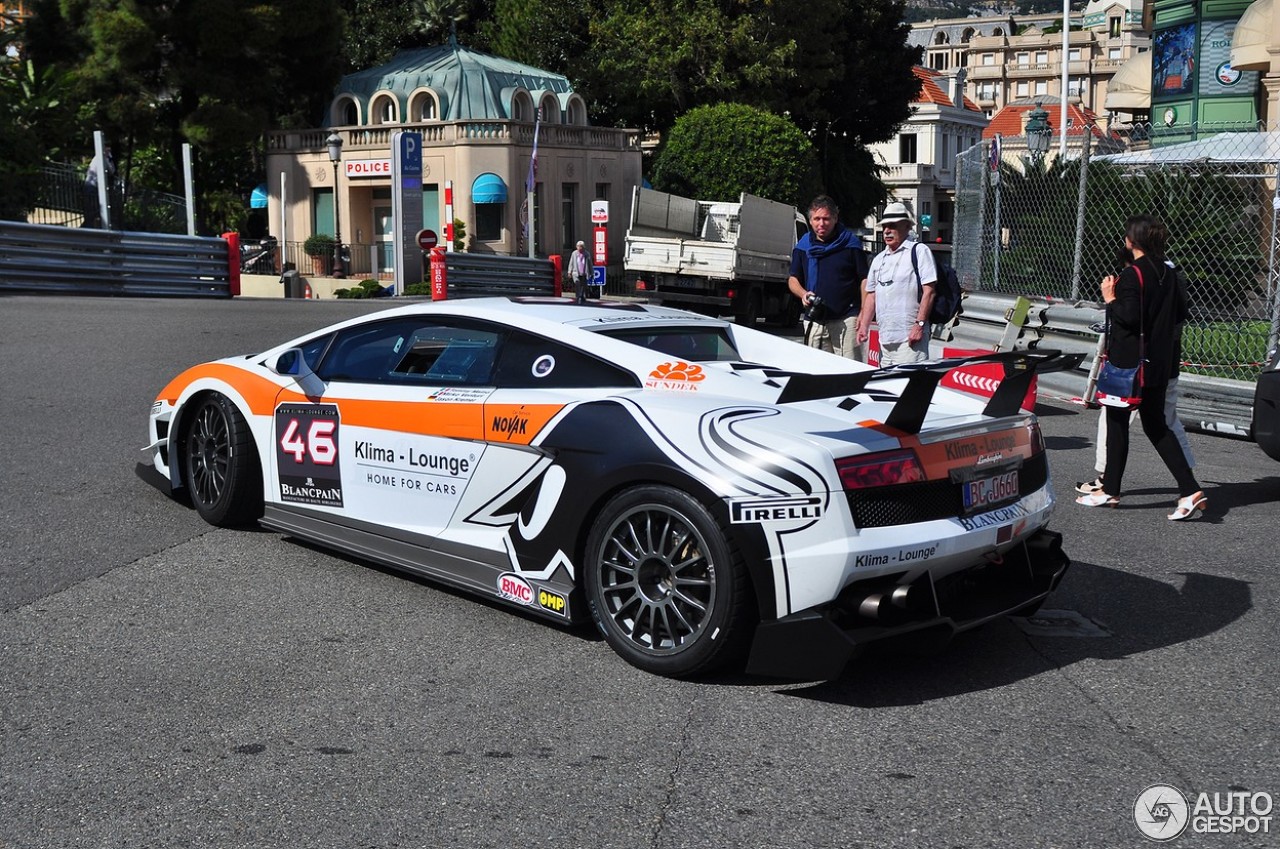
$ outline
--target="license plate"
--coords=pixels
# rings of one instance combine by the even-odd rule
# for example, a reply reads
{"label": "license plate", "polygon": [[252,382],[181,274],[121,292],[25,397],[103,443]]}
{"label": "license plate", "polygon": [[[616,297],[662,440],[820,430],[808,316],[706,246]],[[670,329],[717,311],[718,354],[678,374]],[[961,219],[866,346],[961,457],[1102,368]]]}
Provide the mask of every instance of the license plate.
{"label": "license plate", "polygon": [[992,504],[1016,498],[1019,493],[1019,478],[1017,469],[1003,473],[967,482],[963,486],[963,503],[966,511],[973,511]]}

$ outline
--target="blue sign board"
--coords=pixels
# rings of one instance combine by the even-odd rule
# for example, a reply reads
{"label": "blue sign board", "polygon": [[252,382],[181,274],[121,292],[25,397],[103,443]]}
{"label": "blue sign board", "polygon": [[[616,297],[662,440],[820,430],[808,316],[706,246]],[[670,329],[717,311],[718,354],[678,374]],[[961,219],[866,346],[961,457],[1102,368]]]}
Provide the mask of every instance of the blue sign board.
{"label": "blue sign board", "polygon": [[604,266],[594,266],[592,270],[592,280],[591,285],[603,287],[606,283],[605,270]]}

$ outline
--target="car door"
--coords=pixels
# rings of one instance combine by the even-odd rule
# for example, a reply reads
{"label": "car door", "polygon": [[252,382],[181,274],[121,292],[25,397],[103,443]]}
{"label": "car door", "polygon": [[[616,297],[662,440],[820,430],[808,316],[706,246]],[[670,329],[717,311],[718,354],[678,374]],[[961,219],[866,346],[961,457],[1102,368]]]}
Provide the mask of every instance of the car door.
{"label": "car door", "polygon": [[435,536],[448,525],[485,452],[484,401],[492,391],[490,373],[505,333],[499,328],[461,319],[406,315],[338,330],[316,355],[314,394],[300,395],[295,386],[279,395],[273,423],[273,476],[280,508],[324,517],[330,524],[347,528],[352,539],[361,538],[364,545],[406,545],[430,547]]}

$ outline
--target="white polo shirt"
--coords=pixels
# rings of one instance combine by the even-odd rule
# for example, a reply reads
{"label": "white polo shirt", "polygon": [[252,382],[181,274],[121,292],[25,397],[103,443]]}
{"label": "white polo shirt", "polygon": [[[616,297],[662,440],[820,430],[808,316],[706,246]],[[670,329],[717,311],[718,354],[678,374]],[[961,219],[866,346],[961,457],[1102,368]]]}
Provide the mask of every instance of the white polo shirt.
{"label": "white polo shirt", "polygon": [[926,247],[917,248],[917,242],[908,239],[897,251],[891,251],[887,247],[873,258],[867,280],[867,292],[875,294],[875,312],[880,344],[895,344],[906,342],[911,329],[916,323],[920,300],[915,271],[912,265],[911,251],[915,250],[920,282],[924,286],[933,285],[938,277],[932,251]]}

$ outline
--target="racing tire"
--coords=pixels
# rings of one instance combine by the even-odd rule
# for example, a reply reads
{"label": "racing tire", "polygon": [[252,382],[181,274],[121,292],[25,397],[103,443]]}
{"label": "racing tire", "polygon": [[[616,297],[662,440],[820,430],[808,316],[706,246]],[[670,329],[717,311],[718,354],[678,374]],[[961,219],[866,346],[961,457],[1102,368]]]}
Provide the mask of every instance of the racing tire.
{"label": "racing tire", "polygon": [[259,457],[247,423],[240,411],[223,395],[214,393],[201,397],[186,418],[183,447],[184,476],[192,504],[205,522],[218,527],[236,527],[253,524],[263,515],[262,475]]}
{"label": "racing tire", "polygon": [[593,523],[586,545],[584,580],[590,613],[607,642],[627,662],[645,671],[673,678],[711,672],[742,659],[754,622],[747,574],[741,559],[721,525],[701,503],[687,494],[666,486],[646,485],[626,490],[608,502]]}

